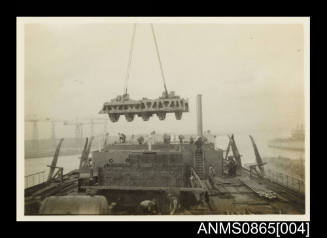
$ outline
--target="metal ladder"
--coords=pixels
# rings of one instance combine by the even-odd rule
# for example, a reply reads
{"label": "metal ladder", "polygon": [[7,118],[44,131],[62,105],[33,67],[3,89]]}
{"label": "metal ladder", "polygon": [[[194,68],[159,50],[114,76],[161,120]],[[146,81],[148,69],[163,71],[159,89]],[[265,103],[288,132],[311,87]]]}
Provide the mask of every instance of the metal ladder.
{"label": "metal ladder", "polygon": [[201,178],[199,179],[204,179],[205,177],[204,159],[204,154],[202,150],[197,150],[199,149],[195,150],[194,163],[194,167],[196,174]]}

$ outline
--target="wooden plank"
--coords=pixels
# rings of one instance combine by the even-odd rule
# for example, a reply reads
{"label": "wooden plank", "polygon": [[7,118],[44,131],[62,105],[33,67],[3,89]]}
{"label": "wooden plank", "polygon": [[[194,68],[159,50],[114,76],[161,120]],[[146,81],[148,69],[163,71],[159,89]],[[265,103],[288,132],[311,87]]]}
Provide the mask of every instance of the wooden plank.
{"label": "wooden plank", "polygon": [[261,197],[266,197],[264,198],[272,199],[277,198],[277,194],[271,190],[266,188],[264,185],[257,183],[257,182],[250,179],[245,179],[239,178],[240,182],[242,183],[255,193]]}

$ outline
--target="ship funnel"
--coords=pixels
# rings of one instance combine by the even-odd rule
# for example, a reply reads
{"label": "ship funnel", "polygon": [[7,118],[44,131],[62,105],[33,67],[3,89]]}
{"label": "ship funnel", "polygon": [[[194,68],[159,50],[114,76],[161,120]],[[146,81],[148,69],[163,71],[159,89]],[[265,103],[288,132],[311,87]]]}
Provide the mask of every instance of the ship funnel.
{"label": "ship funnel", "polygon": [[202,96],[203,95],[199,94],[197,96],[197,136],[201,137],[203,136],[203,132],[202,115]]}
{"label": "ship funnel", "polygon": [[148,137],[147,143],[148,145],[148,151],[152,151],[152,143],[154,142],[153,139],[154,139],[152,134],[151,133]]}

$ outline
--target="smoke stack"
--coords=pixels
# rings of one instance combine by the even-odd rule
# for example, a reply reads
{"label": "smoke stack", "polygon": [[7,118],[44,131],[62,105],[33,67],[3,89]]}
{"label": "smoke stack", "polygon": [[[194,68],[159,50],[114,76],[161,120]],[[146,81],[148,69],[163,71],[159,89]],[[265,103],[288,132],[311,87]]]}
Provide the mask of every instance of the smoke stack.
{"label": "smoke stack", "polygon": [[151,151],[152,151],[152,145],[150,140],[148,143],[148,150]]}
{"label": "smoke stack", "polygon": [[151,133],[148,138],[148,142],[147,140],[148,146],[148,150],[151,151],[152,151],[152,149],[153,137]]}
{"label": "smoke stack", "polygon": [[197,96],[197,134],[200,138],[201,137],[203,136],[203,132],[202,117],[202,96],[203,95],[199,94]]}

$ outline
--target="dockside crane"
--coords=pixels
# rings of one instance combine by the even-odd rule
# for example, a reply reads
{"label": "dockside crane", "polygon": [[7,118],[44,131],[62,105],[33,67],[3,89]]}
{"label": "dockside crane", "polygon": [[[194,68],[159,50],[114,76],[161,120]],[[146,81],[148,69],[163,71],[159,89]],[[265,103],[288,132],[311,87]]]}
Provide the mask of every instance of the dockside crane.
{"label": "dockside crane", "polygon": [[56,130],[55,132],[56,124],[58,123],[62,123],[65,121],[60,119],[46,118],[45,121],[47,121],[51,123],[51,138],[54,142],[56,139]]}
{"label": "dockside crane", "polygon": [[99,145],[99,149],[101,147],[100,143],[102,142],[100,141],[105,141],[108,134],[107,131],[108,120],[104,118],[88,118],[86,123],[83,123],[90,125],[90,135],[91,137],[95,137],[94,128],[95,125],[102,125],[104,126],[103,131],[103,135],[96,136],[95,141]]}
{"label": "dockside crane", "polygon": [[54,142],[56,140],[56,136],[55,129],[56,124],[59,123],[63,122],[64,121],[60,119],[46,118],[39,118],[34,115],[33,116],[29,116],[25,118],[25,122],[28,122],[33,124],[32,133],[32,146],[34,151],[39,151],[39,136],[38,123],[41,122],[50,122],[51,124],[51,138]]}
{"label": "dockside crane", "polygon": [[83,126],[85,124],[77,119],[74,121],[64,121],[64,125],[67,126],[75,126],[75,139],[78,140],[82,139],[83,137]]}
{"label": "dockside crane", "polygon": [[91,137],[94,136],[94,126],[97,125],[103,125],[104,127],[104,132],[103,130],[104,135],[107,134],[107,128],[108,120],[104,118],[88,118],[89,121],[83,124],[89,124],[91,128]]}
{"label": "dockside crane", "polygon": [[38,121],[39,123],[40,119],[33,117],[35,118],[31,117],[28,117],[30,118],[25,118],[25,122],[28,122],[33,124],[32,133],[32,147],[34,151],[39,151],[39,140],[38,125]]}
{"label": "dockside crane", "polygon": [[75,126],[75,136],[76,140],[79,140],[83,138],[83,129],[85,125],[90,125],[90,130],[91,130],[90,134],[91,137],[94,136],[94,126],[97,125],[104,125],[104,136],[107,132],[107,125],[108,121],[106,119],[102,118],[87,118],[83,120],[76,119],[75,121],[64,121],[64,125],[69,126]]}
{"label": "dockside crane", "polygon": [[64,122],[64,121],[60,119],[48,118],[50,117],[44,118],[38,118],[34,116],[33,117],[29,117],[25,118],[25,122],[29,122],[33,123],[33,127],[32,138],[33,140],[37,140],[39,139],[38,132],[38,123],[41,122],[47,122],[51,123],[51,139],[56,139],[55,127],[57,123],[61,123]]}

